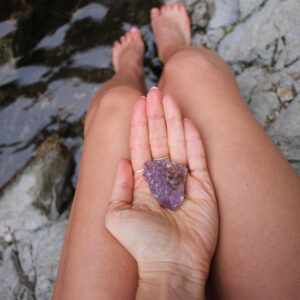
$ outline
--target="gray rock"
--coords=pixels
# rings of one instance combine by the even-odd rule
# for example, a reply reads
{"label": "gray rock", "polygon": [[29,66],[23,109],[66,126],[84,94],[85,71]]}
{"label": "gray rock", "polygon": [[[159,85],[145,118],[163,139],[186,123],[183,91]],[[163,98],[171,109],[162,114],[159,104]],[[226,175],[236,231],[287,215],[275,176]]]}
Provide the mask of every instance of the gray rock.
{"label": "gray rock", "polygon": [[225,34],[225,30],[222,28],[208,28],[206,34],[203,38],[204,45],[208,48],[215,51],[217,50],[219,42],[222,40]]}
{"label": "gray rock", "polygon": [[258,92],[266,90],[271,88],[273,83],[266,79],[267,74],[266,73],[264,69],[259,68],[255,67],[250,67],[252,68],[248,68],[238,76],[237,77],[237,81],[239,85],[240,91],[245,101],[248,103],[252,95]]}
{"label": "gray rock", "polygon": [[205,0],[201,0],[203,1],[199,1],[199,2],[192,6],[189,6],[192,8],[191,21],[192,25],[198,26],[203,28],[207,26],[208,22],[208,9],[207,4]]}
{"label": "gray rock", "polygon": [[295,163],[300,162],[300,95],[298,95],[288,107],[287,109],[282,112],[277,120],[272,124],[268,130],[268,133],[276,144],[278,145],[280,149],[287,159]]}
{"label": "gray rock", "polygon": [[273,92],[260,92],[251,96],[251,100],[249,104],[249,108],[259,123],[265,128],[268,124],[268,117],[270,117],[274,112],[279,111],[280,107],[280,103],[278,99],[276,94]]}
{"label": "gray rock", "polygon": [[298,174],[299,176],[300,174],[300,162],[291,162],[291,164],[294,169]]}
{"label": "gray rock", "polygon": [[32,286],[25,276],[24,277],[22,271],[20,268],[17,252],[14,246],[8,246],[2,253],[2,260],[0,264],[0,291],[1,297],[6,297],[0,299],[10,300],[21,299],[27,300],[31,300],[35,299]]}
{"label": "gray rock", "polygon": [[0,295],[6,295],[6,300],[21,299],[27,300],[32,299],[46,300],[50,299],[52,293],[58,267],[65,230],[67,225],[67,220],[62,220],[57,223],[45,226],[39,229],[34,232],[28,231],[24,234],[24,232],[20,234],[16,231],[16,240],[14,244],[9,246],[5,245],[0,251],[2,258],[0,265]]}
{"label": "gray rock", "polygon": [[241,19],[242,19],[251,14],[255,8],[259,7],[265,0],[239,0],[239,7],[241,15]]}
{"label": "gray rock", "polygon": [[298,0],[288,0],[284,1],[276,0],[269,0],[262,8],[256,11],[244,22],[237,25],[232,32],[227,35],[221,42],[219,46],[219,54],[227,61],[232,63],[239,62],[244,62],[251,63],[255,62],[272,67],[273,69],[278,70],[290,64],[299,58],[299,52],[300,42],[299,35],[300,21],[299,14],[300,8]]}
{"label": "gray rock", "polygon": [[42,228],[38,231],[33,234],[31,239],[32,247],[32,251],[33,265],[36,271],[36,275],[35,294],[36,298],[40,300],[47,300],[51,298],[53,288],[56,277],[61,251],[62,245],[67,224],[67,219],[58,223],[48,227]]}
{"label": "gray rock", "polygon": [[240,0],[215,0],[215,11],[214,15],[210,21],[208,26],[210,27],[208,28],[218,28],[230,25],[238,21],[240,16],[238,2]]}
{"label": "gray rock", "polygon": [[66,204],[72,198],[72,189],[70,182],[74,164],[72,155],[60,143],[58,136],[50,136],[40,145],[36,151],[36,155],[30,161],[24,169],[20,171],[16,178],[2,190],[0,197],[0,227],[9,226],[13,231],[18,230],[34,230],[46,224],[51,219],[57,218]]}
{"label": "gray rock", "polygon": [[49,137],[37,148],[35,156],[3,190],[0,199],[0,259],[0,295],[6,295],[6,299],[42,299],[50,299],[56,276],[64,234],[67,223],[68,211],[62,212],[62,208],[72,195],[69,185],[73,168],[73,156],[61,144],[58,136],[54,135]]}

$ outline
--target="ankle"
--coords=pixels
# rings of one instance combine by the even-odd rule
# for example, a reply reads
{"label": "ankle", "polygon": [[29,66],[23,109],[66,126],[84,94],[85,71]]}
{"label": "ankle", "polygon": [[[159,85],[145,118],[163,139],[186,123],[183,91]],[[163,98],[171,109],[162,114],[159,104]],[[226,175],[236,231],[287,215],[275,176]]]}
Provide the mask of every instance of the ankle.
{"label": "ankle", "polygon": [[164,48],[164,49],[160,55],[159,55],[161,60],[165,65],[169,59],[175,54],[185,49],[187,47],[177,44],[171,44]]}

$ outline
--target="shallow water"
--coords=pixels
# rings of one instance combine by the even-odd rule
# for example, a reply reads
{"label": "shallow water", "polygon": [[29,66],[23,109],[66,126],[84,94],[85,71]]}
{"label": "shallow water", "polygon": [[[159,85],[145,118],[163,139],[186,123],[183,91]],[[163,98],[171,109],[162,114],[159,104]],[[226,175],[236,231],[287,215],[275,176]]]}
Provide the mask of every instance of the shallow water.
{"label": "shallow water", "polygon": [[161,65],[157,57],[153,36],[149,24],[149,13],[152,6],[160,6],[160,1],[156,0],[141,1],[137,0],[92,1],[86,0],[69,0],[65,1],[55,0],[12,0],[0,2],[0,160],[0,188],[12,178],[18,170],[22,168],[33,154],[37,146],[48,136],[56,132],[60,135],[64,143],[74,154],[77,165],[73,180],[75,186],[80,161],[83,133],[83,118],[93,95],[103,82],[110,78],[113,74],[111,63],[111,48],[113,41],[117,39],[133,25],[137,26],[141,29],[146,45],[145,65],[146,81],[148,87],[155,84],[161,71]]}

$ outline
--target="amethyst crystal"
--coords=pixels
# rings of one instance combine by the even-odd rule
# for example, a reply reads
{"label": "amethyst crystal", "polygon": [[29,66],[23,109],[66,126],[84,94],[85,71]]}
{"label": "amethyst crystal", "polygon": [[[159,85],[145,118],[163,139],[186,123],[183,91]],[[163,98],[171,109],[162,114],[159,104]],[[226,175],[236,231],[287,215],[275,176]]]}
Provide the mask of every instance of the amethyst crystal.
{"label": "amethyst crystal", "polygon": [[174,211],[178,209],[184,198],[184,190],[187,172],[187,169],[183,165],[165,160],[153,160],[145,163],[144,168],[144,176],[147,181],[149,185],[152,196],[157,199],[161,207],[170,209]]}

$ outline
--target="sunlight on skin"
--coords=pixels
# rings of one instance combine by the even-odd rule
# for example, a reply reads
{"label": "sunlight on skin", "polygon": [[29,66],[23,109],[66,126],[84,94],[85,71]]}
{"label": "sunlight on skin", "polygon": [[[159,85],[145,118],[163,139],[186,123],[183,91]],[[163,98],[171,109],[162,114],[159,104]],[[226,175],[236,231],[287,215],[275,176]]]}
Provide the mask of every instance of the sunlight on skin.
{"label": "sunlight on skin", "polygon": [[[168,94],[163,97],[158,89],[151,89],[147,96],[147,100],[139,98],[134,106],[131,125],[131,153],[132,163],[126,159],[121,159],[119,163],[111,200],[106,218],[106,227],[133,256],[138,263],[139,275],[142,280],[156,280],[155,275],[159,277],[161,272],[181,274],[188,283],[182,284],[185,286],[189,285],[190,292],[202,287],[203,291],[191,295],[199,297],[199,293],[203,293],[209,270],[211,260],[216,248],[218,233],[218,212],[216,199],[213,186],[207,169],[205,155],[202,142],[198,131],[193,123],[185,118],[183,122],[177,102]],[[169,153],[173,161],[174,149],[182,149],[176,153],[176,160],[182,162],[188,162],[190,172],[187,177],[184,202],[177,212],[161,208],[156,199],[151,196],[149,187],[141,173],[133,174],[133,170],[142,169],[145,162]],[[163,145],[164,149],[159,153],[159,145]]]}

